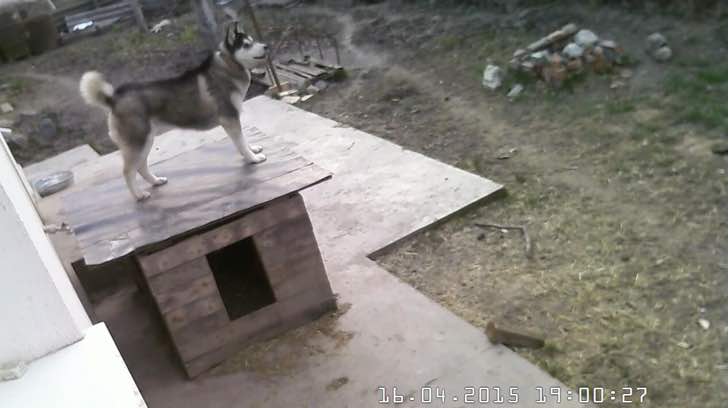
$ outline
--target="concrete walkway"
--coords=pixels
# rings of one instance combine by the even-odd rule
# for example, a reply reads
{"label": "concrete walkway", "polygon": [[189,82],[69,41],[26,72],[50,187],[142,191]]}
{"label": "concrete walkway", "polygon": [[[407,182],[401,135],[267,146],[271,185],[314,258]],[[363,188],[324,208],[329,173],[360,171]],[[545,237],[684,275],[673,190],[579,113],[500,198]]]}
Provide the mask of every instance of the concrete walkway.
{"label": "concrete walkway", "polygon": [[[492,346],[483,333],[408,286],[369,259],[368,255],[468,206],[480,202],[502,188],[495,183],[412,152],[384,140],[262,96],[245,103],[244,122],[291,144],[294,151],[335,173],[332,180],[303,192],[334,290],[339,296],[340,313],[249,349],[194,382],[185,380],[157,320],[133,288],[120,291],[96,307],[96,314],[107,323],[149,407],[374,407],[395,405],[394,388],[404,401],[396,406],[420,407],[432,391],[431,406],[502,406],[496,401],[498,394],[507,402],[518,396],[518,403],[509,406],[535,407],[538,398],[537,387],[543,387],[547,397],[551,387],[562,387],[557,381],[503,346]],[[174,131],[159,137],[152,161],[179,153],[179,132]],[[105,165],[95,167],[95,174],[118,174],[118,164],[103,158]],[[561,405],[553,399],[539,406],[572,406],[565,388]],[[213,140],[225,137],[220,128],[195,137]],[[474,404],[465,400],[471,386],[475,388]],[[484,401],[488,391],[490,403],[477,403],[480,397]],[[382,386],[390,402],[382,404],[383,391]]]}

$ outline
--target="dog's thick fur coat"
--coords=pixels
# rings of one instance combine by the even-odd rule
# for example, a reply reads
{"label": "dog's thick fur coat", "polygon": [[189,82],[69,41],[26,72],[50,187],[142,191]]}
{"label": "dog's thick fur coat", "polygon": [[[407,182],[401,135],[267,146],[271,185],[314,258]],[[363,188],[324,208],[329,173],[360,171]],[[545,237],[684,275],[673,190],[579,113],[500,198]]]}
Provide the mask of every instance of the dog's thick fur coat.
{"label": "dog's thick fur coat", "polygon": [[173,78],[150,82],[125,84],[115,89],[100,73],[94,71],[86,72],[80,80],[80,93],[88,104],[104,108],[108,111],[109,135],[120,151],[123,159],[123,175],[131,194],[139,201],[149,198],[150,192],[139,189],[135,182],[137,172],[148,182],[154,186],[164,185],[168,179],[151,174],[147,161],[153,142],[151,134],[152,124],[158,122],[182,128],[205,130],[221,125],[246,161],[250,163],[259,163],[265,160],[261,147],[249,145],[245,139],[240,121],[242,105],[250,83],[250,68],[261,63],[266,57],[267,46],[257,42],[239,29],[237,22],[227,26],[225,39],[217,50],[197,67]]}

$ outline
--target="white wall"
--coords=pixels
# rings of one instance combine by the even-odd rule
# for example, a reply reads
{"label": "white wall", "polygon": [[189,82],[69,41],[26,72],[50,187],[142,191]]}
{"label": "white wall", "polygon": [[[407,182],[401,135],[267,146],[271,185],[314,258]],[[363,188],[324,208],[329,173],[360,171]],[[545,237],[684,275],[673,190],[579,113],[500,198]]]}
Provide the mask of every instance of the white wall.
{"label": "white wall", "polygon": [[16,169],[15,163],[4,141],[0,136],[0,364],[19,360],[30,361],[70,344],[82,338],[82,331],[91,326],[90,322],[51,243],[43,231],[42,223]]}

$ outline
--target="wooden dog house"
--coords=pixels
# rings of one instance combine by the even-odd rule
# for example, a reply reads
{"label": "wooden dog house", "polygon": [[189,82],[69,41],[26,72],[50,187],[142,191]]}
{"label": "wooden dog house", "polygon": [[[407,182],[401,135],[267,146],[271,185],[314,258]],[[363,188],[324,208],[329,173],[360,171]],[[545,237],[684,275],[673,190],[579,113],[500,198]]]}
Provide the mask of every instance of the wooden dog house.
{"label": "wooden dog house", "polygon": [[161,314],[180,358],[188,375],[194,376],[221,361],[244,343],[271,336],[316,318],[326,311],[335,307],[333,296],[302,198],[297,194],[291,197],[281,198],[264,207],[206,232],[196,235],[160,251],[138,256],[145,283]]}

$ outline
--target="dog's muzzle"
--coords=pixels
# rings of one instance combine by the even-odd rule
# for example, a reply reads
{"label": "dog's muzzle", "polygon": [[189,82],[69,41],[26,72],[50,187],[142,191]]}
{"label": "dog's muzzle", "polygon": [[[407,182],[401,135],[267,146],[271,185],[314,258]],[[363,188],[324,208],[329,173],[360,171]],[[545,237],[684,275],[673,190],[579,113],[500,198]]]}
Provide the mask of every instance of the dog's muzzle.
{"label": "dog's muzzle", "polygon": [[268,45],[263,45],[264,54],[258,57],[254,57],[254,59],[264,59],[267,57],[269,48]]}

